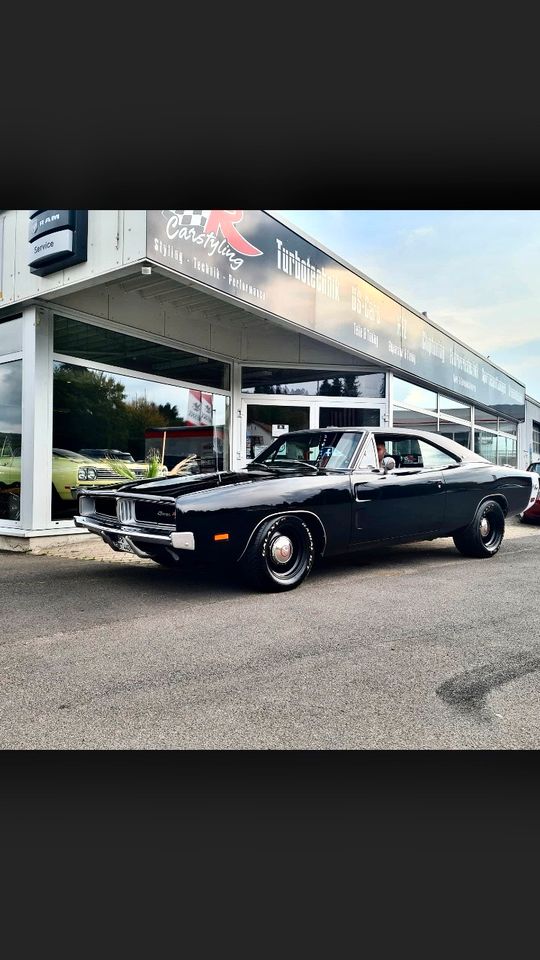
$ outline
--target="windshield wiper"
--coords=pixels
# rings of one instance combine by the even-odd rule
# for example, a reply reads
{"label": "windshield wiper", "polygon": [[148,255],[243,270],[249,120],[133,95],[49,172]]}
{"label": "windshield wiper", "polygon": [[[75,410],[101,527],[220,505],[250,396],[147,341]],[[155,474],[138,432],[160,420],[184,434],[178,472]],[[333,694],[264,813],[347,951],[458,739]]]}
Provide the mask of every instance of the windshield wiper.
{"label": "windshield wiper", "polygon": [[273,473],[279,472],[276,467],[271,467],[265,464],[259,463],[252,463],[247,464],[247,470],[256,469],[266,470]]}

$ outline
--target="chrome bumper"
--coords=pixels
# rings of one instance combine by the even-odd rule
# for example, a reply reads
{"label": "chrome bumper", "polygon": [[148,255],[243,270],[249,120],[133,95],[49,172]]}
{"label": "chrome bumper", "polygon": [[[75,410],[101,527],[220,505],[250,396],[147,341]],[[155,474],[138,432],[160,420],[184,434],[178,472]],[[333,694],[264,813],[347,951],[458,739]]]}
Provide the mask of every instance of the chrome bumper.
{"label": "chrome bumper", "polygon": [[76,526],[85,528],[98,535],[114,549],[120,550],[110,535],[124,537],[133,551],[140,556],[148,556],[133,543],[133,539],[175,549],[190,550],[195,550],[194,534],[190,532],[179,532],[175,531],[169,534],[152,534],[140,531],[132,526],[122,525],[111,527],[89,518],[78,515],[73,518]]}

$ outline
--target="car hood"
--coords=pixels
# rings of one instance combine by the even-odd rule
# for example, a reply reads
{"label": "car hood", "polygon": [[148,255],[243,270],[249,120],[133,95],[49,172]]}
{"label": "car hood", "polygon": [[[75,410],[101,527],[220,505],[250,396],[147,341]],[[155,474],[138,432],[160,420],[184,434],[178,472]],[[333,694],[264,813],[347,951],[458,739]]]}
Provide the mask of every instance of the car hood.
{"label": "car hood", "polygon": [[[246,484],[268,480],[277,479],[277,475],[262,471],[258,472],[252,471],[223,471],[207,474],[203,474],[155,478],[148,480],[139,480],[123,484],[119,489],[123,492],[130,491],[154,496],[177,497],[222,486],[231,486],[239,484]],[[302,471],[298,471],[298,476],[305,475]],[[292,472],[288,472],[286,476],[291,476]]]}

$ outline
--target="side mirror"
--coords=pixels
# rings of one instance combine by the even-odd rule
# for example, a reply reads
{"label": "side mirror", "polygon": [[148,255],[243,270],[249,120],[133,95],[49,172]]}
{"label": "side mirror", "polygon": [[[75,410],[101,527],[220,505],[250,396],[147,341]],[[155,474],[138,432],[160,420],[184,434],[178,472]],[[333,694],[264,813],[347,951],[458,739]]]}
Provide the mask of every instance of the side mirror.
{"label": "side mirror", "polygon": [[396,462],[394,458],[390,456],[385,456],[381,462],[381,468],[385,474],[390,471],[395,469],[396,465]]}

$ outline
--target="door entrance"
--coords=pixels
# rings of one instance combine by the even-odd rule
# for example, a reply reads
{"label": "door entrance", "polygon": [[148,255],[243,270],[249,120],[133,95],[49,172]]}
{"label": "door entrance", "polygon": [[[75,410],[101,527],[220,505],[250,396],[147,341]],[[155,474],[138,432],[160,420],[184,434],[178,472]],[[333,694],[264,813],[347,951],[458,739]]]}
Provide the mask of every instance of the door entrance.
{"label": "door entrance", "polygon": [[383,415],[386,410],[386,401],[367,400],[359,403],[346,405],[343,401],[331,403],[328,398],[307,399],[289,401],[289,397],[281,399],[277,397],[271,399],[259,400],[255,403],[242,398],[242,451],[240,459],[248,463],[268,446],[276,436],[297,430],[332,427],[380,427],[383,421]]}

